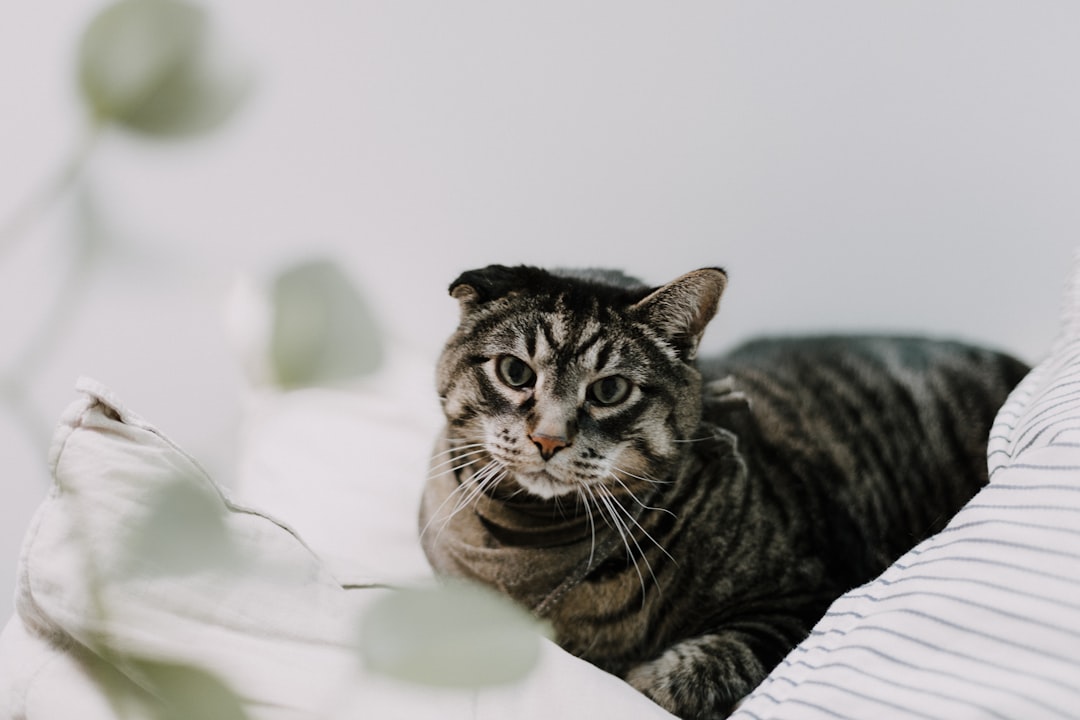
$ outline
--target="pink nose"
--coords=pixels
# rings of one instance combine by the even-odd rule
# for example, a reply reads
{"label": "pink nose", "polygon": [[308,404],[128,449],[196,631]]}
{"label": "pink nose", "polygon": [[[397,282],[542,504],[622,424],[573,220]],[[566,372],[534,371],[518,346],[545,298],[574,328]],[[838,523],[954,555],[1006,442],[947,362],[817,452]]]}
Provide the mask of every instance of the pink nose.
{"label": "pink nose", "polygon": [[529,436],[540,452],[541,455],[544,460],[549,460],[561,449],[569,445],[568,438],[561,436],[555,436],[540,434],[533,434]]}

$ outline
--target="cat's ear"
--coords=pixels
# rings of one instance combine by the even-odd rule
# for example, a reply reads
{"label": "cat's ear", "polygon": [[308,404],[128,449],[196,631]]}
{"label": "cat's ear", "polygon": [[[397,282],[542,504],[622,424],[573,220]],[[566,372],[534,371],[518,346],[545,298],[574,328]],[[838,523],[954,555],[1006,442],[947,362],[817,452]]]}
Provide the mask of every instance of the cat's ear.
{"label": "cat's ear", "polygon": [[690,272],[655,290],[632,307],[644,314],[646,321],[671,343],[686,361],[695,357],[699,343],[707,325],[717,312],[720,298],[726,286],[727,274],[719,268],[704,268]]}
{"label": "cat's ear", "polygon": [[507,296],[521,289],[528,280],[522,275],[529,269],[520,267],[508,267],[500,265],[491,265],[484,268],[464,272],[450,285],[449,294],[460,302],[462,318],[482,304]]}

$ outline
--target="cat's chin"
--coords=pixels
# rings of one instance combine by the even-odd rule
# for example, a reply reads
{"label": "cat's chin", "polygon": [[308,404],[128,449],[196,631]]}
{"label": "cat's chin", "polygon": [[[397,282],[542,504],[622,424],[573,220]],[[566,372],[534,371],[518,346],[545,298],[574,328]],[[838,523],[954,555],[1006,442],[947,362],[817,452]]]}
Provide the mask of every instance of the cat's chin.
{"label": "cat's chin", "polygon": [[567,495],[575,492],[575,486],[571,483],[559,479],[545,471],[539,471],[532,473],[516,473],[513,478],[519,486],[529,493],[542,499],[547,500]]}

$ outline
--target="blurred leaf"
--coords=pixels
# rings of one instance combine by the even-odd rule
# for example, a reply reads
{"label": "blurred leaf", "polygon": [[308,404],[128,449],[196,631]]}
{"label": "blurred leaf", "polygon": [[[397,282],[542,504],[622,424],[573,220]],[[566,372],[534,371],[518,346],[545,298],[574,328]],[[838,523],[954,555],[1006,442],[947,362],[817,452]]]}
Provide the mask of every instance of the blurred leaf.
{"label": "blurred leaf", "polygon": [[235,278],[226,298],[223,319],[229,339],[248,380],[253,386],[262,386],[276,382],[275,373],[271,366],[270,349],[271,326],[273,321],[273,311],[269,292],[252,276],[243,272]]}
{"label": "blurred leaf", "polygon": [[239,698],[226,684],[208,671],[195,666],[172,662],[141,659],[133,662],[134,669],[144,681],[155,701],[153,708],[155,720],[245,720],[247,715]]}
{"label": "blurred leaf", "polygon": [[240,563],[239,553],[230,541],[226,525],[226,509],[222,500],[211,490],[179,475],[175,480],[167,484],[150,495],[148,512],[133,529],[124,546],[129,554],[122,571],[135,574],[182,574],[216,568],[234,568]]}
{"label": "blurred leaf", "polygon": [[415,683],[448,687],[476,687],[512,683],[525,677],[538,662],[544,626],[508,599],[489,590],[472,584],[453,583],[433,588],[418,588],[395,591],[380,598],[362,618],[360,650],[365,663],[371,670]]}
{"label": "blurred leaf", "polygon": [[277,382],[282,386],[291,388],[331,383],[371,373],[379,367],[382,359],[382,349],[376,323],[357,289],[337,264],[327,260],[317,260],[297,265],[279,275],[272,290],[273,319],[270,346],[271,362]]}
{"label": "blurred leaf", "polygon": [[179,0],[120,0],[106,8],[92,19],[82,36],[79,55],[79,81],[84,98],[98,119],[115,122],[137,132],[158,136],[188,135],[210,130],[225,121],[238,107],[246,94],[248,79],[224,61],[212,43],[207,15],[201,7]]}
{"label": "blurred leaf", "polygon": [[145,718],[150,720],[247,720],[248,716],[239,697],[220,679],[207,670],[185,663],[128,656],[105,648],[102,655],[80,652],[82,662],[105,693],[119,718]]}

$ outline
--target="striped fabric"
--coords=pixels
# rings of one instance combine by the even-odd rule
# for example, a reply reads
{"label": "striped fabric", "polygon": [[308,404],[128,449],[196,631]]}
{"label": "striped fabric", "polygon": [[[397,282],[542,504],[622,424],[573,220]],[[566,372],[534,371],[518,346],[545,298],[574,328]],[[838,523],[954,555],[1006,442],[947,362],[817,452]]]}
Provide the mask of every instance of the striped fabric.
{"label": "striped fabric", "polygon": [[1016,389],[997,417],[988,450],[991,481],[942,532],[905,555],[878,579],[841,597],[813,631],[742,705],[734,717],[740,720],[835,718],[1016,718],[1080,718],[1080,282],[1077,278],[1067,295],[1062,335],[1049,356]]}

